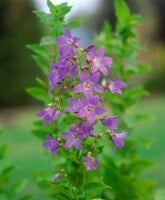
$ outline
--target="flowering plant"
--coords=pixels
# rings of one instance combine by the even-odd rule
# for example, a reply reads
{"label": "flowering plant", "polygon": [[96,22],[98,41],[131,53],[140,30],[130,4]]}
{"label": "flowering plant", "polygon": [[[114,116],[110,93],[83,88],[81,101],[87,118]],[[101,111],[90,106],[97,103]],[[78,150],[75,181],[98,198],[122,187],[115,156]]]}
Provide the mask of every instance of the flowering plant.
{"label": "flowering plant", "polygon": [[[50,153],[56,157],[55,165],[48,181],[43,178],[43,173],[37,180],[38,184],[51,195],[58,199],[93,199],[97,198],[110,199],[139,199],[139,194],[149,199],[152,183],[143,181],[143,183],[139,181],[138,176],[142,169],[151,165],[151,162],[140,160],[137,155],[136,147],[136,142],[129,141],[123,150],[115,151],[119,147],[123,147],[128,130],[131,131],[129,120],[127,116],[127,109],[137,101],[142,95],[146,94],[143,88],[138,86],[134,88],[126,87],[126,83],[131,75],[147,70],[147,66],[136,64],[135,57],[135,52],[139,47],[136,40],[136,35],[133,31],[133,27],[140,21],[138,16],[132,15],[123,0],[115,0],[115,11],[118,20],[115,33],[113,34],[109,24],[105,24],[103,31],[95,40],[97,48],[92,44],[82,47],[79,44],[80,38],[72,36],[70,29],[78,25],[77,21],[72,21],[68,23],[64,21],[64,16],[71,9],[65,3],[55,7],[49,0],[48,2],[51,14],[46,14],[40,11],[36,12],[37,16],[46,24],[50,27],[50,35],[41,39],[40,45],[29,45],[28,47],[38,54],[33,56],[46,76],[48,80],[36,79],[40,86],[31,88],[27,90],[31,95],[45,103],[45,107],[40,110],[37,115],[41,120],[35,121],[36,129],[32,132],[44,140],[43,145]],[[129,185],[131,193],[125,190],[125,185]],[[54,190],[49,190],[50,185],[45,186],[45,183],[50,183]],[[110,55],[112,55],[112,58],[104,55],[106,51]],[[146,191],[142,190],[144,185],[149,189]],[[113,151],[110,150],[110,143],[112,143]],[[113,57],[113,68],[111,69],[112,61]],[[140,162],[144,167],[139,166]],[[117,154],[114,158],[114,152]],[[131,174],[134,174],[133,179]]]}
{"label": "flowering plant", "polygon": [[[55,139],[47,134],[47,139],[43,144],[52,154],[56,154],[58,148],[71,149],[68,154],[74,154],[72,147],[78,150],[74,152],[76,153],[75,159],[79,162],[81,158],[85,165],[87,170],[93,169],[97,168],[98,163],[95,157],[97,154],[97,143],[99,143],[99,139],[104,136],[97,133],[94,125],[100,121],[107,128],[106,132],[113,144],[114,150],[118,147],[122,147],[124,144],[124,138],[128,133],[124,131],[116,135],[115,131],[117,128],[116,121],[119,120],[119,116],[102,116],[106,114],[106,108],[103,108],[105,101],[102,100],[102,93],[106,90],[112,93],[122,93],[121,88],[126,86],[126,84],[118,79],[110,81],[101,85],[100,72],[105,76],[108,76],[107,66],[111,68],[112,58],[104,56],[104,48],[102,45],[97,51],[93,51],[94,45],[89,45],[83,48],[79,47],[79,43],[80,38],[72,36],[69,29],[65,28],[63,36],[56,36],[56,42],[58,45],[58,54],[57,63],[50,63],[50,72],[48,73],[49,87],[49,93],[53,93],[54,101],[48,104],[48,107],[41,110],[38,114],[38,117],[43,117],[43,125],[50,122],[53,127],[53,120],[63,115],[67,118],[72,118],[72,124],[69,123],[69,131],[60,133],[55,132]],[[67,100],[69,105],[63,108],[62,109],[61,102],[61,95],[71,96]],[[70,155],[68,155],[69,159]]]}

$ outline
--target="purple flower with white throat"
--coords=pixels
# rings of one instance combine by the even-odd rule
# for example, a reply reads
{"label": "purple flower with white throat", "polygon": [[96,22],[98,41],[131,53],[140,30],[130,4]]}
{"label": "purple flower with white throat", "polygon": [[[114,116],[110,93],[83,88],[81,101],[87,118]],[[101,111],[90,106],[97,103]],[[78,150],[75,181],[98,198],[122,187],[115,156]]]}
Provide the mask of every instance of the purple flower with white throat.
{"label": "purple flower with white throat", "polygon": [[55,110],[55,108],[54,107],[50,105],[51,106],[46,107],[48,108],[43,109],[42,108],[38,114],[37,112],[37,116],[39,117],[43,117],[43,124],[51,123],[52,124],[53,123],[53,119],[58,117],[60,115],[60,111]]}
{"label": "purple flower with white throat", "polygon": [[124,139],[127,135],[127,132],[123,131],[123,132],[116,134],[114,133],[110,134],[110,138],[113,144],[114,150],[115,152],[116,148],[117,147],[123,147],[124,145]]}
{"label": "purple flower with white throat", "polygon": [[93,91],[94,89],[94,91],[102,93],[103,92],[103,88],[99,85],[95,83],[99,80],[100,73],[98,72],[91,74],[89,75],[91,76],[87,76],[84,72],[80,72],[79,74],[79,78],[82,83],[81,83],[77,85],[73,88],[73,92],[78,93],[84,92],[87,96],[90,93],[94,92]]}
{"label": "purple flower with white throat", "polygon": [[86,156],[88,157],[82,157],[82,161],[85,163],[86,169],[87,170],[96,169],[98,165],[98,161],[93,157],[89,155]]}
{"label": "purple flower with white throat", "polygon": [[64,109],[64,112],[67,112],[78,113],[80,109],[80,105],[77,99],[72,98],[68,98],[69,106]]}
{"label": "purple flower with white throat", "polygon": [[106,111],[103,108],[97,105],[99,100],[99,97],[98,96],[94,96],[90,94],[88,96],[80,98],[79,100],[78,98],[78,101],[80,105],[80,109],[77,115],[80,118],[86,118],[90,124],[93,124],[94,123],[96,119],[96,115],[99,115],[104,113]]}
{"label": "purple flower with white throat", "polygon": [[46,139],[43,143],[43,146],[49,150],[53,155],[55,155],[57,150],[59,146],[59,144],[58,140],[56,140],[52,137],[50,135],[46,135],[47,141]]}
{"label": "purple flower with white throat", "polygon": [[90,71],[93,73],[99,70],[106,76],[108,75],[108,72],[106,67],[104,66],[108,66],[110,67],[112,63],[112,58],[110,57],[104,57],[104,53],[105,51],[103,46],[101,46],[95,53],[91,52],[88,52],[87,54],[87,58],[91,63],[91,67]]}
{"label": "purple flower with white throat", "polygon": [[69,54],[69,56],[73,56],[75,55],[74,50],[74,49],[78,47],[78,43],[80,40],[81,39],[77,37],[73,37],[71,34],[70,30],[67,28],[65,28],[64,33],[64,35],[62,36],[58,36],[56,37],[56,41],[59,46],[59,60],[60,60],[68,56]]}
{"label": "purple flower with white throat", "polygon": [[105,117],[101,120],[103,124],[104,125],[108,127],[108,128],[112,130],[116,130],[117,128],[116,121],[120,119],[120,117],[118,116],[107,116]]}
{"label": "purple flower with white throat", "polygon": [[120,81],[118,77],[117,78],[107,83],[107,89],[111,91],[110,92],[113,94],[114,93],[122,94],[122,92],[121,88],[126,87],[126,83],[122,81]]}
{"label": "purple flower with white throat", "polygon": [[79,149],[77,150],[81,149],[81,145],[80,140],[85,137],[85,133],[81,131],[80,126],[80,124],[72,124],[70,128],[70,132],[63,132],[62,131],[61,136],[67,140],[65,145],[65,149],[66,147],[67,149],[72,147],[73,146],[77,149]]}

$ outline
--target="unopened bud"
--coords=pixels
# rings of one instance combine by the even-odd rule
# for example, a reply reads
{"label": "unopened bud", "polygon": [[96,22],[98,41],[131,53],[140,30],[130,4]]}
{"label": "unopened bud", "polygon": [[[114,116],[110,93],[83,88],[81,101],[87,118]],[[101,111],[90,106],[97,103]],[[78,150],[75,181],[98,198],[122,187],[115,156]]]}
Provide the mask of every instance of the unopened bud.
{"label": "unopened bud", "polygon": [[107,82],[106,84],[106,79],[103,79],[101,82],[102,87],[105,88],[106,88]]}
{"label": "unopened bud", "polygon": [[90,157],[92,154],[93,153],[89,152],[87,153],[87,157]]}
{"label": "unopened bud", "polygon": [[111,134],[111,131],[108,129],[106,129],[105,133],[109,135]]}
{"label": "unopened bud", "polygon": [[64,169],[62,167],[61,172],[64,172]]}

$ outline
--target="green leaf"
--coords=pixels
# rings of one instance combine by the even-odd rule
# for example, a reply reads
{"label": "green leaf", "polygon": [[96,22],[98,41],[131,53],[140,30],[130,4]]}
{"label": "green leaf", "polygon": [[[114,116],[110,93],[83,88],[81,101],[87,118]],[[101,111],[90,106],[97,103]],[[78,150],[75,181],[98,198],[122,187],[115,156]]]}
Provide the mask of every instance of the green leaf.
{"label": "green leaf", "polygon": [[131,89],[125,90],[124,95],[125,103],[126,101],[127,105],[131,105],[135,103],[140,97],[148,95],[148,92],[144,90],[142,86],[138,86],[136,87],[135,87]]}
{"label": "green leaf", "polygon": [[135,172],[133,173],[138,173],[147,168],[153,167],[154,165],[154,163],[150,161],[146,160],[138,160],[136,161],[132,161],[134,162],[130,163],[129,167],[131,171]]}
{"label": "green leaf", "polygon": [[52,23],[52,18],[50,14],[44,12],[39,10],[34,10],[36,11],[33,11],[40,20],[41,22],[47,25],[51,25]]}
{"label": "green leaf", "polygon": [[43,46],[37,44],[33,44],[31,45],[27,45],[27,48],[31,49],[31,50],[37,54],[41,55],[43,57],[49,61],[51,60],[51,57],[49,53],[48,49],[47,49]]}
{"label": "green leaf", "polygon": [[125,0],[115,0],[115,13],[117,18],[119,22],[120,23],[122,24],[123,22],[123,25],[126,23],[130,16],[130,11],[127,5],[124,1]]}
{"label": "green leaf", "polygon": [[47,90],[48,90],[48,83],[47,82],[43,80],[38,77],[36,77],[36,81],[38,82],[40,86]]}
{"label": "green leaf", "polygon": [[40,43],[41,46],[48,45],[55,45],[55,38],[50,36],[44,36],[46,37],[42,37]]}
{"label": "green leaf", "polygon": [[36,62],[40,68],[44,73],[44,74],[48,74],[49,70],[49,62],[45,60],[45,59],[41,57],[36,55],[32,55],[33,58]]}
{"label": "green leaf", "polygon": [[96,192],[106,189],[113,189],[108,185],[106,185],[100,182],[92,182],[88,183],[88,184],[84,186],[84,191],[88,193],[92,193],[98,191]]}
{"label": "green leaf", "polygon": [[49,97],[48,94],[48,92],[42,89],[37,87],[32,87],[34,88],[30,88],[26,89],[27,92],[36,99],[40,100],[41,101],[46,102]]}
{"label": "green leaf", "polygon": [[49,8],[51,13],[55,13],[57,16],[61,14],[64,16],[66,15],[64,14],[66,14],[70,11],[71,7],[72,6],[68,6],[67,3],[63,3],[59,5],[55,5],[49,0],[47,2],[47,4]]}
{"label": "green leaf", "polygon": [[73,20],[69,22],[68,22],[67,26],[70,28],[75,28],[80,26],[81,22],[80,20]]}
{"label": "green leaf", "polygon": [[160,188],[156,190],[154,194],[154,200],[164,200],[165,194],[165,188]]}
{"label": "green leaf", "polygon": [[30,194],[26,194],[28,195],[25,195],[19,198],[18,200],[31,200],[32,199],[32,195]]}
{"label": "green leaf", "polygon": [[3,132],[3,127],[0,123],[0,136]]}
{"label": "green leaf", "polygon": [[5,153],[7,149],[8,145],[4,144],[5,145],[1,145],[0,148],[0,160],[3,159]]}
{"label": "green leaf", "polygon": [[6,177],[14,170],[14,166],[9,166],[7,167],[6,167],[2,170],[1,175],[2,179],[4,177]]}

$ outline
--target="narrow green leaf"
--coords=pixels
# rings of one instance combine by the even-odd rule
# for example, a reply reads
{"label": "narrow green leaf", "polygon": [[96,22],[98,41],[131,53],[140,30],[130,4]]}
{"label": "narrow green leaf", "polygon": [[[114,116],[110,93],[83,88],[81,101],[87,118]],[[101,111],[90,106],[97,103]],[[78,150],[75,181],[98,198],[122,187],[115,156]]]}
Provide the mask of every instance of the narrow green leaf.
{"label": "narrow green leaf", "polygon": [[55,45],[55,38],[50,36],[45,36],[44,38],[43,36],[40,42],[40,44],[41,46],[46,45]]}
{"label": "narrow green leaf", "polygon": [[80,26],[81,22],[80,20],[73,20],[69,22],[68,22],[67,26],[70,28],[75,28],[79,26]]}
{"label": "narrow green leaf", "polygon": [[49,52],[48,49],[47,49],[43,46],[37,44],[33,44],[31,45],[27,45],[27,48],[31,49],[33,52],[40,55],[49,61],[50,61],[51,57]]}
{"label": "narrow green leaf", "polygon": [[40,86],[47,90],[48,90],[48,83],[47,82],[43,80],[38,77],[36,77],[36,81],[38,82]]}
{"label": "narrow green leaf", "polygon": [[84,186],[84,191],[88,193],[89,191],[89,193],[94,192],[100,190],[98,191],[105,189],[110,189],[112,188],[108,185],[106,185],[100,182],[92,182],[88,183],[88,184]]}
{"label": "narrow green leaf", "polygon": [[49,72],[49,63],[43,58],[39,56],[33,55],[32,56],[33,58],[36,62],[42,71],[46,74]]}
{"label": "narrow green leaf", "polygon": [[34,88],[29,88],[25,90],[32,96],[37,99],[41,101],[45,101],[44,102],[49,98],[47,91],[46,91],[42,89],[37,87],[32,87]]}
{"label": "narrow green leaf", "polygon": [[124,1],[125,0],[115,0],[115,13],[117,18],[120,24],[121,23],[127,23],[128,18],[129,20],[130,15],[130,11],[127,5]]}

